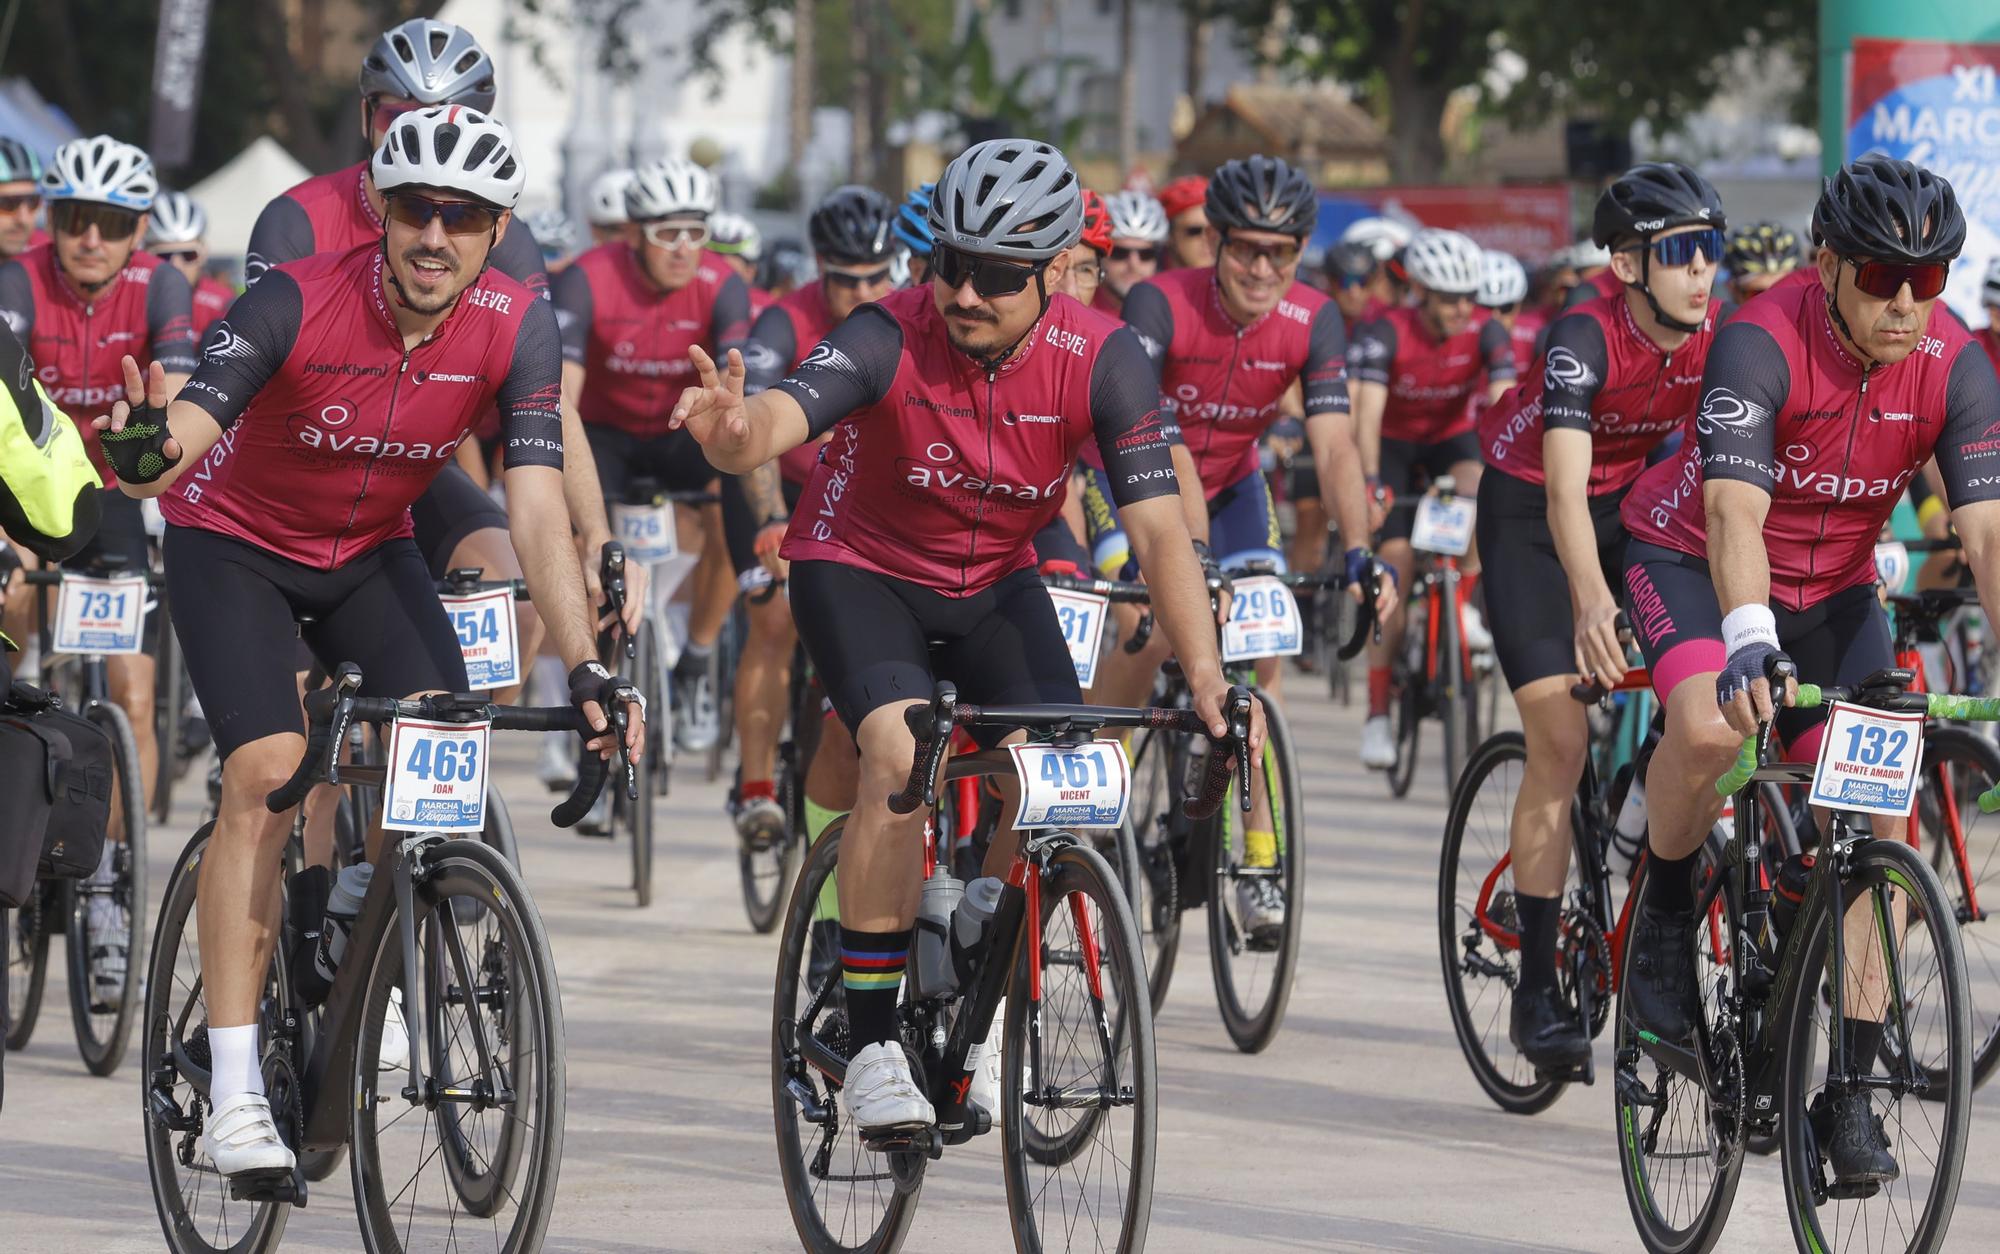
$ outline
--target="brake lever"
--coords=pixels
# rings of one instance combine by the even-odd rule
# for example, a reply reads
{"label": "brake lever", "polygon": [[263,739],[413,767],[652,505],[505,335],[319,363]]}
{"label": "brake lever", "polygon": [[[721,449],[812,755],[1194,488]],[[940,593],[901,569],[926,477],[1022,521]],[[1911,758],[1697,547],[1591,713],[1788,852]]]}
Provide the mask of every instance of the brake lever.
{"label": "brake lever", "polygon": [[1229,736],[1237,747],[1237,769],[1241,810],[1248,814],[1253,804],[1250,753],[1251,697],[1246,690],[1239,688],[1232,692],[1229,715]]}
{"label": "brake lever", "polygon": [[630,725],[628,688],[622,685],[611,694],[610,724],[614,734],[616,751],[624,774],[626,800],[635,803],[638,799],[635,769],[627,746],[626,733]]}
{"label": "brake lever", "polygon": [[342,666],[334,678],[335,705],[328,722],[329,734],[327,740],[328,761],[324,772],[326,782],[337,786],[340,782],[339,765],[341,750],[346,742],[353,717],[355,700],[361,680],[360,671],[350,663]]}

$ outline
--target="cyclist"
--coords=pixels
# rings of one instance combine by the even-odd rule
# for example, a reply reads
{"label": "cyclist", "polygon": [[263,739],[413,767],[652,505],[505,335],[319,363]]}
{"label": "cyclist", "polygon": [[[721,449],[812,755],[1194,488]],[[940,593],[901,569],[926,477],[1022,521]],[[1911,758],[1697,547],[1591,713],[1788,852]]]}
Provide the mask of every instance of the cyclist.
{"label": "cyclist", "polygon": [[1564,308],[1598,297],[1615,295],[1621,284],[1610,268],[1610,254],[1590,237],[1577,241],[1564,252],[1563,263],[1572,277],[1562,285]]}
{"label": "cyclist", "polygon": [[1208,237],[1205,211],[1207,179],[1197,174],[1173,180],[1160,190],[1159,200],[1170,224],[1166,263],[1168,268],[1207,268],[1214,264],[1213,246]]}
{"label": "cyclist", "polygon": [[1725,260],[1729,276],[1726,285],[1730,304],[1721,312],[1720,320],[1726,321],[1752,297],[1772,287],[1787,275],[1797,271],[1803,262],[1802,250],[1796,234],[1780,223],[1764,221],[1741,228],[1729,234]]}
{"label": "cyclist", "polygon": [[[1481,465],[1479,443],[1472,426],[1469,407],[1483,386],[1487,403],[1499,398],[1516,376],[1511,338],[1502,323],[1473,314],[1485,267],[1483,250],[1465,234],[1427,228],[1414,235],[1401,260],[1418,298],[1358,327],[1348,353],[1360,450],[1370,485],[1387,504],[1417,488],[1419,469],[1432,478],[1449,473],[1461,494],[1475,494]],[[1360,747],[1361,763],[1384,770],[1395,763],[1395,750],[1390,725],[1390,661],[1400,650],[1406,617],[1400,600],[1384,616],[1381,644],[1371,644],[1368,657],[1368,711]],[[1391,513],[1378,534],[1383,561],[1396,570],[1398,587],[1408,587],[1414,559],[1409,542],[1415,511]],[[1465,637],[1474,650],[1490,645],[1469,606],[1465,615]],[[1474,554],[1467,553],[1468,572],[1476,568]]]}
{"label": "cyclist", "polygon": [[[187,379],[196,362],[189,287],[181,272],[139,247],[158,187],[149,155],[133,146],[102,135],[68,142],[58,149],[42,176],[42,194],[48,206],[52,238],[0,266],[0,315],[25,345],[52,403],[67,412],[86,415],[122,396],[119,352],[161,366],[169,396]],[[118,494],[112,468],[94,431],[85,433],[85,442],[106,485],[97,534],[66,566],[144,571],[149,563],[145,522],[138,502]],[[155,778],[158,748],[154,731],[155,659],[144,652],[105,659],[113,697],[130,720],[147,792]],[[18,598],[30,621],[12,624],[26,639],[36,598]]]}
{"label": "cyclist", "polygon": [[[999,139],[969,148],[941,174],[929,212],[937,242],[929,287],[895,293],[847,318],[788,378],[745,402],[739,358],[721,372],[697,350],[702,385],[684,393],[674,412],[722,468],[742,472],[831,429],[833,433],[784,542],[800,632],[837,710],[860,744],[862,788],[844,837],[839,885],[845,996],[853,1050],[841,1096],[857,1126],[874,1130],[929,1124],[935,1114],[912,1080],[896,1029],[897,997],[916,899],[923,815],[892,816],[885,801],[907,781],[914,750],[902,713],[932,690],[932,674],[949,675],[970,700],[1000,702],[1076,701],[1079,690],[1048,596],[1034,574],[1029,539],[1053,514],[1079,444],[1096,436],[1135,542],[1152,573],[1155,609],[1189,677],[1197,708],[1218,732],[1226,690],[1198,563],[1190,546],[1143,348],[1129,331],[1053,291],[1082,218],[1078,180],[1059,151],[1033,140]],[[973,1100],[996,1110],[997,1056],[974,1072]],[[999,838],[988,857],[988,872],[1012,862],[1014,840]]]}
{"label": "cyclist", "polygon": [[749,218],[733,212],[719,211],[710,217],[708,250],[718,255],[744,282],[749,290],[750,316],[753,320],[774,302],[774,296],[755,285],[762,248],[761,233]]}
{"label": "cyclist", "polygon": [[1524,377],[1537,355],[1542,333],[1547,325],[1546,315],[1540,311],[1524,308],[1528,284],[1526,272],[1519,261],[1509,253],[1485,249],[1481,288],[1477,300],[1478,306],[1508,331],[1518,377]]}
{"label": "cyclist", "polygon": [[1164,208],[1148,193],[1128,189],[1106,198],[1111,230],[1110,246],[1103,264],[1103,274],[1094,307],[1113,316],[1119,316],[1125,298],[1133,285],[1158,273],[1170,228]]}
{"label": "cyclist", "polygon": [[1060,285],[1053,289],[1093,308],[1102,285],[1104,260],[1111,248],[1111,222],[1104,198],[1093,190],[1083,189],[1083,215],[1078,237],[1070,249],[1069,263]]}
{"label": "cyclist", "polygon": [[207,223],[204,209],[185,192],[169,191],[158,194],[148,216],[147,249],[179,271],[191,286],[193,329],[198,342],[210,326],[222,316],[238,294],[232,286],[202,273],[209,252],[204,241]]}
{"label": "cyclist", "polygon": [[[781,299],[759,316],[743,349],[746,395],[756,395],[779,382],[856,309],[890,294],[889,258],[896,246],[893,228],[899,206],[869,187],[840,186],[817,205],[807,226],[817,259],[819,279]],[[785,816],[775,797],[776,746],[785,718],[793,650],[797,639],[788,597],[778,595],[750,606],[748,635],[736,674],[736,713],[742,777],[731,815],[739,836],[752,849],[763,849],[784,835]],[[807,441],[742,476],[723,480],[723,505],[734,565],[740,578],[757,569],[779,577],[786,569],[778,550],[791,515],[817,463],[821,442]],[[853,757],[844,733],[830,726],[815,755],[815,774],[821,758]],[[808,780],[808,802],[832,815],[852,806],[823,804],[846,799],[813,788]]]}
{"label": "cyclist", "polygon": [[2000,369],[2000,258],[1996,258],[1988,264],[1982,288],[1982,301],[1987,318],[1987,325],[1973,334],[1997,369]]}
{"label": "cyclist", "polygon": [[35,153],[20,141],[10,137],[0,136],[0,261],[17,256],[34,246],[47,242],[47,235],[36,227],[36,217],[42,206],[40,183],[43,173],[41,162]]}
{"label": "cyclist", "polygon": [[1380,262],[1367,244],[1359,241],[1342,241],[1327,252],[1325,267],[1330,292],[1341,311],[1345,323],[1351,326],[1380,317],[1389,306],[1382,296],[1387,290],[1387,280]]}
{"label": "cyclist", "polygon": [[[1693,865],[1722,801],[1709,786],[1733,761],[1744,738],[1790,700],[1766,683],[1767,663],[1788,654],[1802,678],[1846,685],[1895,663],[1886,620],[1876,599],[1872,547],[1907,483],[1934,454],[1989,619],[2000,610],[2000,564],[2000,478],[1990,473],[1991,432],[2000,422],[2000,389],[1992,365],[1954,320],[1932,314],[1966,235],[1965,218],[1947,181],[1908,162],[1873,154],[1844,166],[1827,182],[1814,210],[1811,233],[1820,250],[1807,282],[1785,285],[1753,302],[1718,333],[1704,375],[1694,434],[1678,456],[1642,474],[1622,509],[1629,534],[1626,577],[1636,632],[1666,711],[1666,730],[1652,761],[1647,792],[1652,870],[1630,943],[1628,996],[1637,1024],[1668,1041],[1685,1041],[1702,1011],[1693,968]],[[1814,1102],[1813,1128],[1842,1186],[1894,1180],[1900,1171],[1865,1092]],[[1876,1058],[1885,1028],[1865,992],[1842,1003],[1863,1014],[1840,1022],[1848,1058]],[[1814,758],[1824,715],[1779,710],[1776,728],[1797,758]],[[1875,835],[1900,840],[1903,823],[1877,820]]]}
{"label": "cyclist", "polygon": [[[212,1079],[201,1148],[222,1175],[290,1170],[294,1154],[275,1128],[260,1073],[254,1011],[275,940],[277,873],[289,823],[265,810],[264,795],[290,775],[303,750],[289,638],[296,614],[316,615],[303,637],[323,663],[359,662],[366,693],[394,696],[466,687],[459,645],[410,534],[409,505],[491,404],[502,409],[512,534],[569,676],[570,697],[600,733],[608,732],[600,704],[618,682],[598,664],[563,493],[558,334],[550,307],[486,262],[525,181],[504,126],[458,104],[399,116],[372,162],[372,185],[385,194],[386,222],[376,242],[273,267],[231,311],[193,380],[170,407],[157,362],[144,380],[130,357],[124,363],[127,398],[95,422],[130,496],[166,496],[166,567],[187,663],[223,759],[221,805],[201,874],[199,918]],[[394,440],[344,433],[361,414],[393,412]],[[635,709],[627,741],[634,755],[643,747],[643,720]],[[609,753],[612,736],[599,733],[590,745]],[[435,386],[441,377],[474,379],[469,385]]]}
{"label": "cyclist", "polygon": [[539,246],[545,271],[551,275],[560,272],[574,254],[575,236],[574,227],[567,215],[559,208],[551,207],[536,212],[521,215],[521,220]]}
{"label": "cyclist", "polygon": [[1723,206],[1711,185],[1691,168],[1666,163],[1636,165],[1608,187],[1594,209],[1593,238],[1609,246],[1624,291],[1574,306],[1553,322],[1537,366],[1482,417],[1479,428],[1487,466],[1479,487],[1477,527],[1495,648],[1526,733],[1526,763],[1514,804],[1509,841],[1522,956],[1509,1024],[1511,1041],[1538,1068],[1579,1066],[1589,1057],[1590,1037],[1572,1017],[1557,988],[1557,935],[1571,839],[1567,820],[1588,749],[1587,714],[1568,694],[1579,672],[1611,686],[1624,676],[1624,652],[1616,630],[1626,537],[1618,512],[1649,453],[1692,412],[1713,335],[1710,296],[1724,226]]}
{"label": "cyclist", "polygon": [[636,174],[632,169],[620,167],[604,171],[593,180],[588,193],[587,222],[592,247],[625,240],[629,219],[627,215],[626,194]]}
{"label": "cyclist", "polygon": [[927,282],[929,258],[934,244],[928,221],[928,201],[935,183],[922,183],[912,190],[897,209],[892,228],[896,238],[908,252],[911,285],[921,285]]}
{"label": "cyclist", "polygon": [[[748,329],[749,287],[719,258],[705,251],[709,217],[717,207],[717,184],[706,168],[685,159],[666,159],[640,167],[626,193],[631,238],[602,244],[582,254],[559,278],[553,293],[563,341],[565,405],[578,411],[604,492],[613,502],[623,498],[634,476],[649,476],[668,492],[714,492],[717,476],[692,438],[666,424],[668,406],[688,373],[688,348],[698,343],[716,351],[742,341]],[[693,576],[694,603],[684,647],[674,668],[676,741],[691,753],[708,749],[720,735],[718,703],[709,671],[713,650],[733,604],[736,588],[717,505],[702,505],[703,547]]]}

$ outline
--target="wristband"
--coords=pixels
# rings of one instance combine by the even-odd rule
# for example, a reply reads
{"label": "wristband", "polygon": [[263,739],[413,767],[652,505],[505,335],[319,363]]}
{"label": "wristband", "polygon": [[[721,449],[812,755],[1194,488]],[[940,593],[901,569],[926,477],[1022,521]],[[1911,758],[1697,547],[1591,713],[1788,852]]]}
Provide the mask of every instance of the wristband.
{"label": "wristband", "polygon": [[1774,614],[1766,604],[1747,604],[1730,611],[1724,618],[1722,624],[1723,641],[1726,654],[1732,655],[1747,645],[1761,643],[1776,649],[1779,645]]}

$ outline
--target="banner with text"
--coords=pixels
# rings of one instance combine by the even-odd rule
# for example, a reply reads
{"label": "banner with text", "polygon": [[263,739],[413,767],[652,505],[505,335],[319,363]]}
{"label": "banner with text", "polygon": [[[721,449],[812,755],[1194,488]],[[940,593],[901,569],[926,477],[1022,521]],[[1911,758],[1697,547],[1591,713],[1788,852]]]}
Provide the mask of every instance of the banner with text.
{"label": "banner with text", "polygon": [[184,165],[191,157],[211,0],[162,0],[156,44],[148,150],[157,167],[171,169]]}
{"label": "banner with text", "polygon": [[1574,240],[1569,187],[1561,183],[1484,186],[1398,186],[1336,189],[1321,194],[1321,213],[1313,241],[1316,247],[1331,247],[1350,223],[1367,216],[1389,216],[1414,227],[1430,227],[1462,231],[1485,247],[1512,253],[1531,266]]}

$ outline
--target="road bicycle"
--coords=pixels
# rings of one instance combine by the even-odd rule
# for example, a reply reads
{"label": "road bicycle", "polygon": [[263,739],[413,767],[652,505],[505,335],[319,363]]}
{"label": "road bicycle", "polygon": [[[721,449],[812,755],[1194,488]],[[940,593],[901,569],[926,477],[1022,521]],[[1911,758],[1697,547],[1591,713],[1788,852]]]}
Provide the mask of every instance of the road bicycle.
{"label": "road bicycle", "polygon": [[[153,946],[147,990],[143,1113],[149,1173],[163,1232],[176,1252],[275,1250],[292,1207],[306,1205],[309,1183],[348,1149],[363,1246],[370,1251],[455,1250],[473,1242],[509,1252],[539,1249],[552,1212],[562,1151],[565,1094],[563,1018],[547,936],[531,896],[514,867],[487,845],[434,832],[392,833],[386,838],[331,989],[320,1006],[305,1004],[290,978],[290,956],[320,921],[298,916],[284,884],[279,937],[258,1009],[264,1083],[281,1133],[300,1158],[295,1170],[221,1177],[199,1148],[210,1106],[206,1005],[195,913],[197,885],[213,825],[197,830],[169,875]],[[494,730],[587,732],[574,707],[497,707],[467,693],[415,699],[358,698],[360,671],[349,664],[306,700],[310,736],[298,769],[266,802],[275,814],[297,805],[315,782],[387,784],[384,767],[342,764],[333,750],[357,722],[388,728],[400,719],[490,723]],[[610,774],[610,763],[586,753],[573,794],[550,815],[559,827],[576,822]],[[409,1044],[407,1065],[383,1069],[380,1030],[401,989]],[[624,706],[614,708],[622,766]]]}
{"label": "road bicycle", "polygon": [[[1393,796],[1406,797],[1415,777],[1423,721],[1434,718],[1443,724],[1443,763],[1447,796],[1481,739],[1481,687],[1492,667],[1489,659],[1482,670],[1465,638],[1464,615],[1469,596],[1458,553],[1416,548],[1414,571],[1407,597],[1403,646],[1390,658],[1393,729],[1396,759],[1386,773]],[[1451,509],[1472,503],[1459,497],[1453,477],[1441,474],[1422,496],[1392,504],[1391,510]]]}
{"label": "road bicycle", "polygon": [[[1143,1250],[1150,1219],[1158,1100],[1153,1030],[1143,957],[1125,893],[1103,858],[1072,830],[1025,831],[992,917],[958,975],[936,989],[906,978],[899,1014],[903,1047],[938,1116],[933,1127],[866,1138],[848,1121],[838,1098],[851,1048],[840,972],[838,924],[818,917],[822,890],[835,873],[846,819],[842,817],[815,842],[787,906],[773,1011],[773,1102],[780,1163],[790,1209],[804,1248],[813,1251],[896,1251],[909,1232],[928,1163],[999,1124],[1010,1222],[1018,1250]],[[954,686],[940,682],[930,703],[912,705],[905,716],[918,743],[907,785],[889,801],[893,812],[930,811],[923,861],[928,876],[948,875],[953,852],[936,834],[941,783],[1015,774],[1015,759],[1006,749],[944,757],[957,728],[1027,729],[1032,743],[1055,747],[1050,760],[1063,759],[1107,729],[1154,728],[1207,737],[1199,718],[1187,711],[1055,705],[983,708],[958,702]],[[1208,814],[1221,805],[1232,775],[1244,797],[1251,695],[1236,689],[1228,702],[1229,735],[1215,742],[1188,810]],[[971,1051],[985,1041],[1003,996],[1000,1109],[991,1113],[968,1101]]]}

